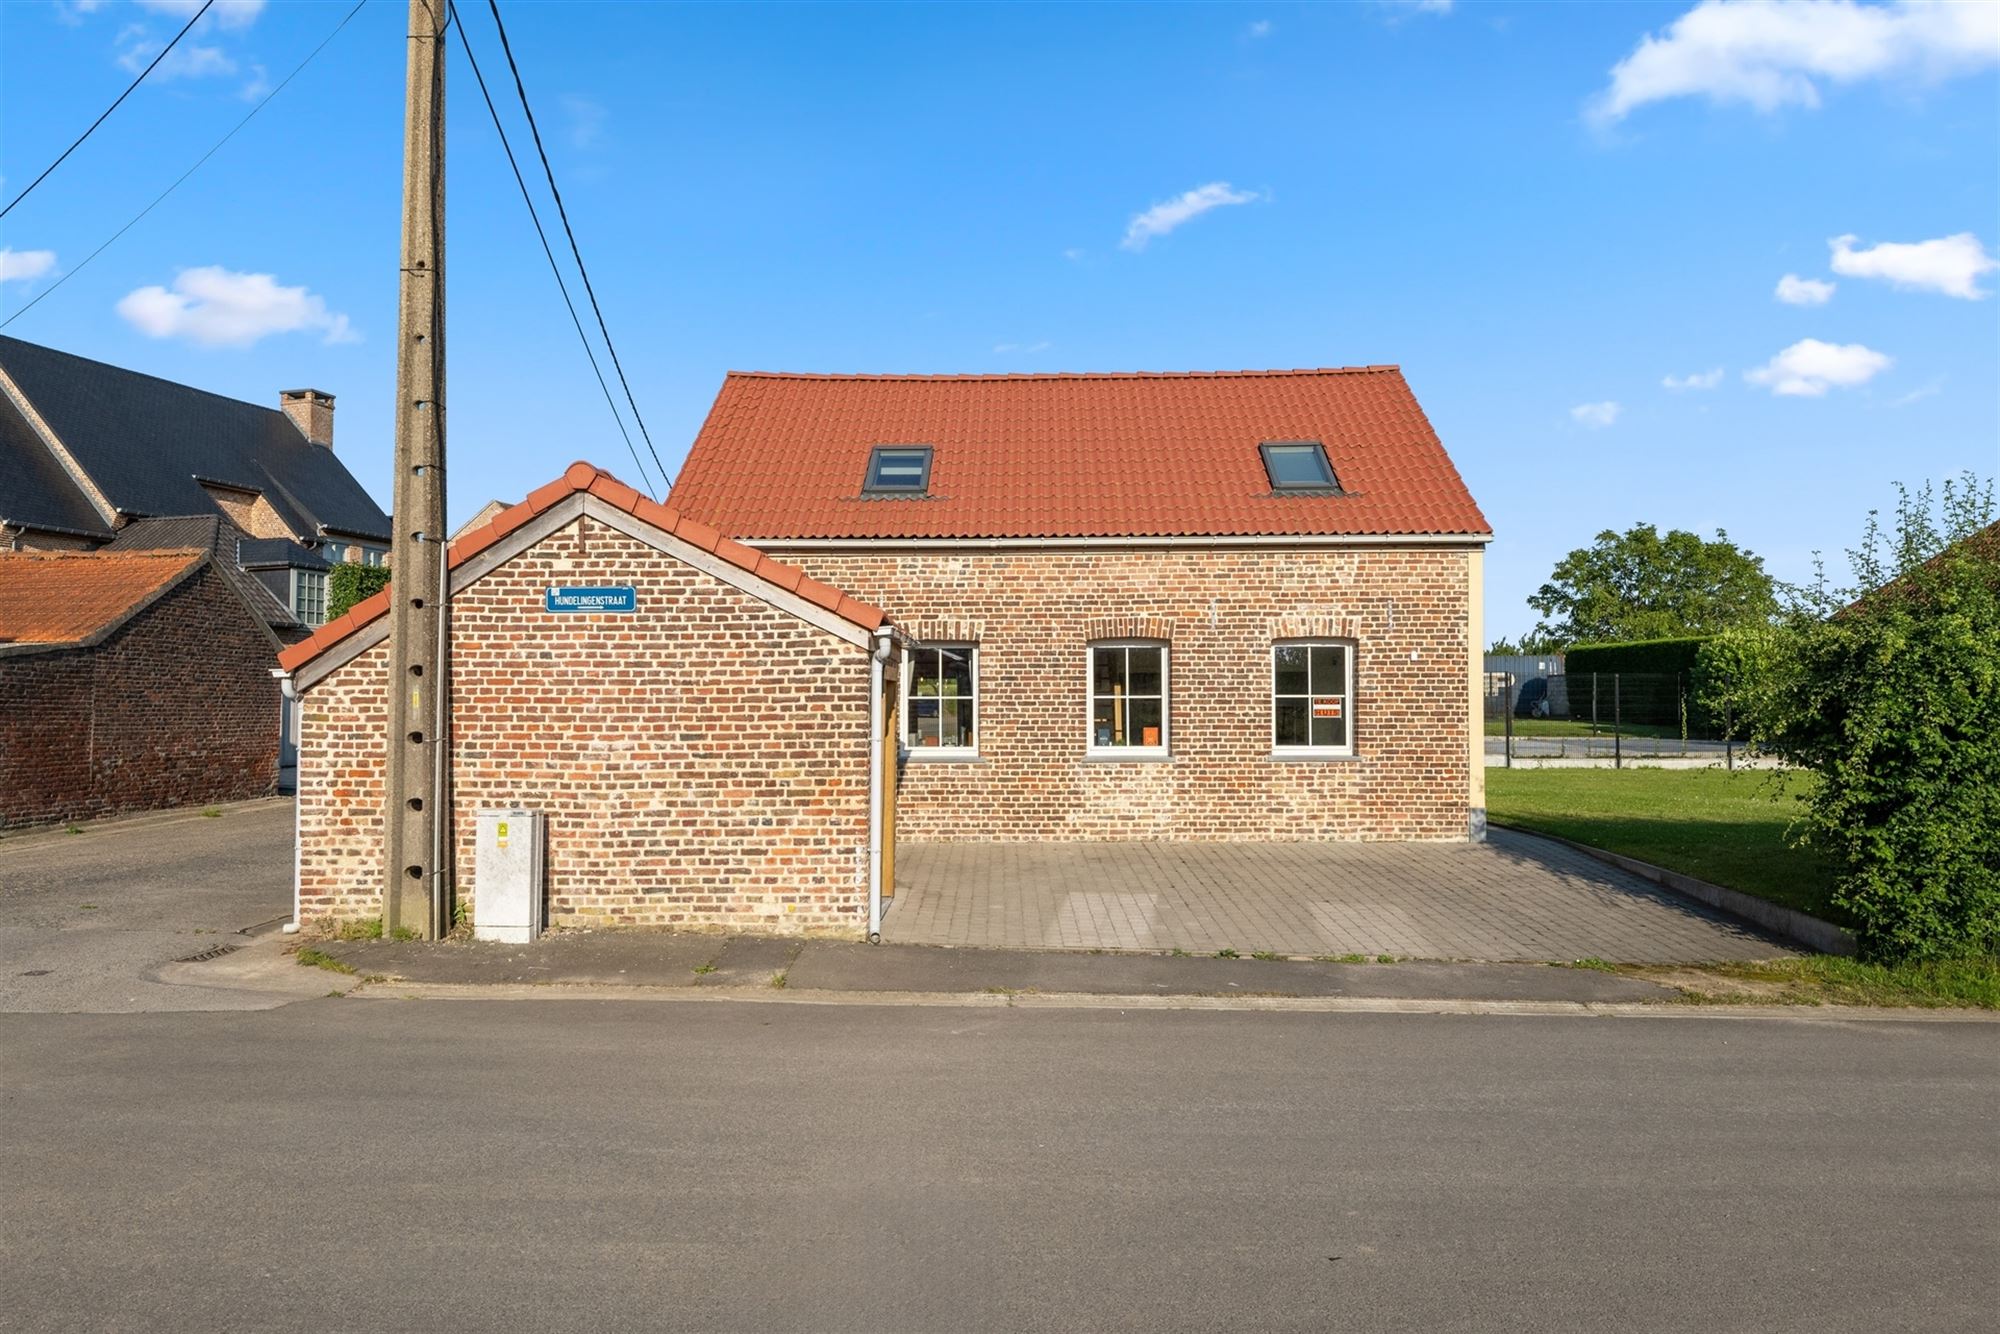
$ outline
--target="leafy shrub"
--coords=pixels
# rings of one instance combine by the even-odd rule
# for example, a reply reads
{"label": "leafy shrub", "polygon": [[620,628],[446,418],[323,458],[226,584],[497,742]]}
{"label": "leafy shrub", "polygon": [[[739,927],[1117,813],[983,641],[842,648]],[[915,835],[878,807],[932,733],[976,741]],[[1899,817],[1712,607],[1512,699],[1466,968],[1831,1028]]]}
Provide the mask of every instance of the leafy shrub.
{"label": "leafy shrub", "polygon": [[1771,687],[1774,670],[1773,660],[1779,651],[1779,634],[1767,626],[1724,631],[1700,644],[1692,673],[1690,711],[1697,724],[1721,734],[1741,737],[1753,734],[1757,715]]}
{"label": "leafy shrub", "polygon": [[343,615],[354,606],[387,586],[389,582],[390,570],[385,566],[370,566],[357,563],[344,562],[335,565],[329,575],[326,616],[329,621]]}
{"label": "leafy shrub", "polygon": [[1863,958],[1885,962],[2000,953],[2000,525],[1992,525],[1993,489],[1968,475],[1961,487],[1945,484],[1941,522],[1932,519],[1932,491],[1901,495],[1890,552],[1872,515],[1861,549],[1850,554],[1859,583],[1854,590],[1808,590],[1790,623],[1774,636],[1769,676],[1751,710],[1753,733],[1760,747],[1820,775],[1802,820],[1805,836],[1836,863],[1834,901],[1855,918]]}

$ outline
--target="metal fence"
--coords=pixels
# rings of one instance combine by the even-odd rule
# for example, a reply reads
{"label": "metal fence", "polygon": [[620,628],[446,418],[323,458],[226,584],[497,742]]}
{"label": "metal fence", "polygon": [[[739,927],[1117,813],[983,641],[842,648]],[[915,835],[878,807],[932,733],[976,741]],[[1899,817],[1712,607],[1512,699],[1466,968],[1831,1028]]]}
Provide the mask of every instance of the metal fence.
{"label": "metal fence", "polygon": [[1568,759],[1605,761],[1619,767],[1627,760],[1671,758],[1706,759],[1733,768],[1743,750],[1729,716],[1714,717],[1695,699],[1687,673],[1572,673],[1524,678],[1512,672],[1491,672],[1484,675],[1486,749],[1509,766],[1517,759]]}

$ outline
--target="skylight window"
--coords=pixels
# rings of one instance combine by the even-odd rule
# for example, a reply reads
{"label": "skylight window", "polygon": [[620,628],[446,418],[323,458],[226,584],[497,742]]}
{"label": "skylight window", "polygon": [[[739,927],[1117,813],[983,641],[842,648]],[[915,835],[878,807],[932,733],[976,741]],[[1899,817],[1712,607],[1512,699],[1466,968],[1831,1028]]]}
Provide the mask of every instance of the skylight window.
{"label": "skylight window", "polygon": [[1316,441],[1297,442],[1267,442],[1260,446],[1273,492],[1308,493],[1333,493],[1340,489],[1321,442]]}
{"label": "skylight window", "polygon": [[931,446],[877,446],[872,449],[863,488],[863,494],[894,495],[922,495],[927,493],[932,454]]}

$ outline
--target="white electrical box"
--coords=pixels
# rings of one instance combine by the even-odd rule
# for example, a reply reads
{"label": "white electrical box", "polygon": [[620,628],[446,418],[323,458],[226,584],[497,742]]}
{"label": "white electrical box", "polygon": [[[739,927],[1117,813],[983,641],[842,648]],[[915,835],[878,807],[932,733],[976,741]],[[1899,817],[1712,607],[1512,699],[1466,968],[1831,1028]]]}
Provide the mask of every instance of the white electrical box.
{"label": "white electrical box", "polygon": [[536,940],[542,925],[544,854],[544,814],[519,808],[479,811],[476,817],[474,939],[521,944]]}

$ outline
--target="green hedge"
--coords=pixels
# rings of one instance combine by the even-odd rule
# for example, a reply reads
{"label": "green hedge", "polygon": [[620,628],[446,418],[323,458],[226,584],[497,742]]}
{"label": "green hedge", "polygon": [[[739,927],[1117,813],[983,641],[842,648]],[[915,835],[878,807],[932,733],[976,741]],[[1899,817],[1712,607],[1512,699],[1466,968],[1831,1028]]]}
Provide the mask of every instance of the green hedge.
{"label": "green hedge", "polygon": [[354,606],[388,585],[390,572],[386,566],[373,566],[345,562],[334,565],[329,576],[326,616],[329,621],[343,615]]}
{"label": "green hedge", "polygon": [[1583,644],[1573,646],[1565,652],[1565,671],[1571,674],[1598,672],[1679,674],[1693,672],[1700,650],[1711,636],[1699,636],[1616,643]]}

